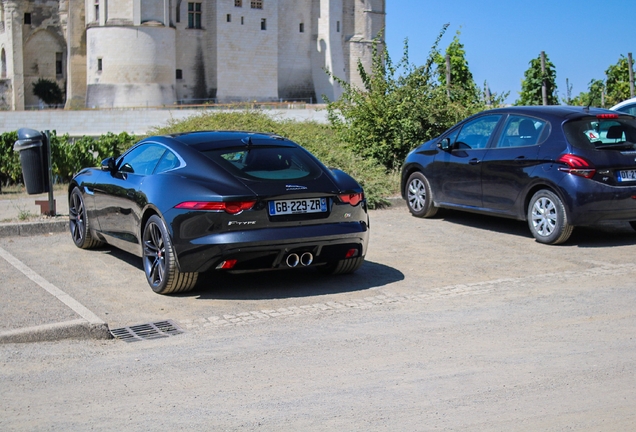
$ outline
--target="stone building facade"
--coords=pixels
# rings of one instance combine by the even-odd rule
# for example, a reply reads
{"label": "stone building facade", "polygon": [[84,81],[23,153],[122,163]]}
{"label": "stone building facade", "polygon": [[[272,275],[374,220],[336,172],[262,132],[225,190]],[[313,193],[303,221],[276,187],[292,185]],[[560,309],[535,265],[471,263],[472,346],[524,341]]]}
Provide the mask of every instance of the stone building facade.
{"label": "stone building facade", "polygon": [[353,84],[362,85],[357,70],[357,60],[370,67],[373,40],[385,26],[385,0],[0,0],[0,108],[18,110],[30,108],[41,104],[32,91],[33,83],[40,78],[55,80],[66,93],[67,108],[156,107],[183,103],[194,104],[212,100],[220,102],[297,100],[321,101],[323,96],[334,100],[342,91],[325,70]]}

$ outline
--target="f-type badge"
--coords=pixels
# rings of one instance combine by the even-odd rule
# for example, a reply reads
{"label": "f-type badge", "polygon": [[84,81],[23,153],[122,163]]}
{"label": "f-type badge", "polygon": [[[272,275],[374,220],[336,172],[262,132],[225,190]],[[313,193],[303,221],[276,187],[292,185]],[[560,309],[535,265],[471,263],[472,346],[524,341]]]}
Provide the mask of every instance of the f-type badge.
{"label": "f-type badge", "polygon": [[307,187],[299,185],[288,185],[290,184],[286,185],[286,189],[287,191],[296,190],[306,190],[307,188]]}

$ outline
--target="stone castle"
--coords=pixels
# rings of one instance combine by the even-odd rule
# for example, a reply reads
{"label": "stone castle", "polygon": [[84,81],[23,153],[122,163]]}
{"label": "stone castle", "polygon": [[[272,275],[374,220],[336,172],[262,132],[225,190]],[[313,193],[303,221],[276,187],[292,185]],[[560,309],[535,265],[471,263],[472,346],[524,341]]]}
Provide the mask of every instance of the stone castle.
{"label": "stone castle", "polygon": [[36,107],[42,104],[33,93],[33,84],[40,78],[55,81],[66,93],[66,108],[157,107],[185,103],[298,100],[318,102],[325,96],[333,101],[342,93],[340,87],[325,70],[354,85],[362,85],[357,70],[358,59],[368,69],[371,64],[373,39],[382,33],[385,23],[385,0],[0,0],[0,109],[21,110]]}

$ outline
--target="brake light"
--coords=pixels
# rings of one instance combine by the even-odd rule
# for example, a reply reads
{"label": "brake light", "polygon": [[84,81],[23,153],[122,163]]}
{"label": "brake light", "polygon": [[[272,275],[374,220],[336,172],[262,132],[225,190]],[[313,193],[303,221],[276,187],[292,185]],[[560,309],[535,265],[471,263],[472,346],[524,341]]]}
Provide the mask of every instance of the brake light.
{"label": "brake light", "polygon": [[245,201],[223,202],[204,202],[190,201],[178,204],[175,208],[181,209],[192,210],[217,211],[224,211],[230,214],[237,214],[245,210],[251,209],[257,201]]}
{"label": "brake light", "polygon": [[353,193],[349,194],[343,194],[339,195],[339,199],[344,203],[347,203],[353,206],[357,205],[360,202],[364,199],[364,194],[362,193]]}
{"label": "brake light", "polygon": [[565,172],[586,178],[591,178],[595,175],[596,171],[592,164],[585,159],[581,157],[574,155],[570,154],[566,154],[559,157],[556,161],[568,165],[565,167],[558,167],[559,171]]}
{"label": "brake light", "polygon": [[605,114],[598,114],[596,117],[599,119],[616,119],[620,116],[617,114],[612,113],[609,113]]}
{"label": "brake light", "polygon": [[229,259],[231,260],[226,260],[222,261],[219,265],[217,265],[216,269],[219,270],[224,269],[222,270],[227,270],[231,269],[236,265],[237,261],[236,259]]}

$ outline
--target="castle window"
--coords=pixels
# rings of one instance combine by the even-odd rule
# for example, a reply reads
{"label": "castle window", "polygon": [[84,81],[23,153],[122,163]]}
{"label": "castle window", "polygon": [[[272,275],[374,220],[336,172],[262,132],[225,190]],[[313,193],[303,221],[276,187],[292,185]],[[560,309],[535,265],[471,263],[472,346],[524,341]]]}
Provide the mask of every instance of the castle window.
{"label": "castle window", "polygon": [[304,23],[300,23],[299,26],[299,31],[300,33],[304,33]]}
{"label": "castle window", "polygon": [[254,9],[263,9],[263,0],[251,0],[251,8]]}
{"label": "castle window", "polygon": [[231,14],[227,14],[226,17],[226,22],[230,23],[231,21]]}
{"label": "castle window", "polygon": [[24,16],[24,24],[26,25],[30,25],[31,23],[31,13],[25,13]]}
{"label": "castle window", "polygon": [[261,20],[261,30],[266,30],[266,19],[264,18],[262,19]]}
{"label": "castle window", "polygon": [[241,20],[241,25],[244,25],[244,18],[242,15]]}
{"label": "castle window", "polygon": [[242,0],[235,0],[234,3],[235,7],[242,7]]}
{"label": "castle window", "polygon": [[176,5],[175,18],[175,19],[177,23],[180,23],[181,11],[181,0],[178,0]]}
{"label": "castle window", "polygon": [[190,2],[188,5],[188,28],[195,29],[201,29],[202,4],[198,3]]}
{"label": "castle window", "polygon": [[183,74],[181,69],[176,69],[176,79],[179,80],[183,79]]}
{"label": "castle window", "polygon": [[61,52],[57,52],[56,55],[55,67],[56,69],[56,75],[60,76],[63,75],[63,65],[62,56],[63,56]]}
{"label": "castle window", "polygon": [[340,32],[340,21],[337,21],[337,25],[336,28],[337,32]]}
{"label": "castle window", "polygon": [[102,58],[98,58],[97,61],[97,68],[98,72],[101,72],[103,70],[102,63]]}

